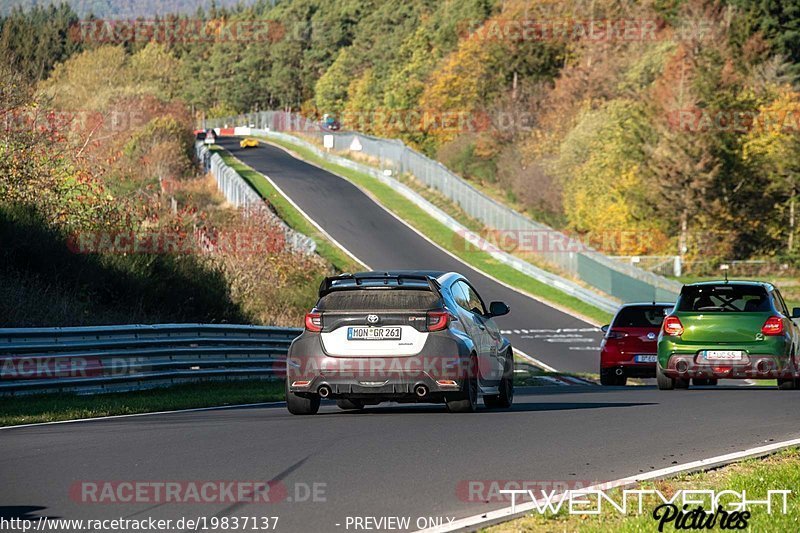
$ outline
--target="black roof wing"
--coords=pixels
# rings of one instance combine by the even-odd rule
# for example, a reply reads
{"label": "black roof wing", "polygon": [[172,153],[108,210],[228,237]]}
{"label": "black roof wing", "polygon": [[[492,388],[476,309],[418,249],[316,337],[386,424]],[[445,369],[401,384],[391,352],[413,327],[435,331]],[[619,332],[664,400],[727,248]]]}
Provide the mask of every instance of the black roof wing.
{"label": "black roof wing", "polygon": [[[319,298],[337,290],[356,290],[362,287],[364,281],[381,281],[388,287],[391,280],[396,284],[390,287],[397,289],[403,289],[404,280],[415,281],[424,281],[430,291],[440,295],[438,284],[432,277],[426,275],[413,273],[391,273],[387,272],[381,273],[376,272],[372,273],[345,274],[324,278],[319,287]],[[343,285],[336,287],[332,284],[336,281],[345,281],[347,280],[353,280],[353,285]],[[419,289],[421,284],[416,284],[413,288]]]}

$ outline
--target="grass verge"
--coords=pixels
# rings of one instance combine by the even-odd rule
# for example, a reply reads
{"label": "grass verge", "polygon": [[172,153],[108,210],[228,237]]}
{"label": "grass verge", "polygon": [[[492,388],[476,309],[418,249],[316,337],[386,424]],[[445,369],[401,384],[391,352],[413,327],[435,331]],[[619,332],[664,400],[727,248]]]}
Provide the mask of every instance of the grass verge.
{"label": "grass verge", "polygon": [[464,239],[389,186],[368,175],[328,162],[314,154],[311,150],[295,144],[269,138],[269,142],[293,151],[305,160],[346,178],[370,194],[379,202],[437,244],[455,255],[468,264],[495,277],[513,287],[518,288],[555,305],[571,310],[600,324],[609,323],[611,315],[577,298],[568,295],[546,284],[533,279],[519,271],[496,260],[486,253],[468,246]]}
{"label": "grass verge", "polygon": [[[765,459],[751,459],[707,472],[679,476],[672,479],[643,483],[640,489],[657,489],[668,499],[678,491],[712,490],[717,491],[730,490],[740,493],[745,490],[749,501],[767,499],[767,490],[793,490],[787,500],[786,514],[783,514],[782,502],[776,495],[773,499],[772,515],[768,514],[764,505],[754,505],[749,508],[751,515],[747,523],[748,531],[798,531],[800,527],[800,502],[794,490],[800,483],[800,449],[791,448]],[[601,515],[570,515],[566,512],[542,515],[536,513],[489,528],[485,531],[492,533],[520,532],[546,532],[559,531],[589,533],[613,531],[625,533],[630,532],[658,531],[659,521],[652,517],[653,510],[661,503],[657,495],[646,495],[643,499],[643,512],[640,516],[632,511],[627,515],[618,514],[614,509],[605,506]],[[607,493],[616,501],[620,501],[621,495],[617,488]],[[675,521],[664,525],[663,531],[675,531]],[[706,512],[712,512],[706,495],[703,507]],[[729,496],[720,500],[725,504],[739,499]],[[699,499],[704,497],[687,493],[687,499]],[[696,509],[696,505],[691,505],[688,510]],[[680,494],[677,499],[682,502]]]}
{"label": "grass verge", "polygon": [[221,148],[214,146],[212,150],[220,155],[226,164],[235,170],[264,198],[271,204],[279,216],[287,225],[313,239],[317,246],[317,253],[333,265],[335,269],[341,272],[350,272],[362,270],[351,257],[334,244],[322,233],[299,211],[265,179],[262,175],[240,161]]}
{"label": "grass verge", "polygon": [[263,402],[284,400],[284,381],[244,380],[242,381],[193,383],[148,390],[96,395],[58,394],[32,395],[0,399],[0,426],[6,426],[118,415]]}

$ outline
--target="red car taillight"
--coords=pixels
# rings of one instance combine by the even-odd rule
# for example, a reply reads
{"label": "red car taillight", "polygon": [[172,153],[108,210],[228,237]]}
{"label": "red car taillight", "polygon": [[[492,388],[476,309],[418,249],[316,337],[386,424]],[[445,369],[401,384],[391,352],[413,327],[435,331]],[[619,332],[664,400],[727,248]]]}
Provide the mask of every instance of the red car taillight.
{"label": "red car taillight", "polygon": [[608,339],[618,339],[622,338],[626,336],[626,333],[624,332],[609,330],[606,335],[607,340]]}
{"label": "red car taillight", "polygon": [[317,312],[310,312],[305,315],[305,330],[313,332],[320,332],[322,329],[322,314]]}
{"label": "red car taillight", "polygon": [[446,311],[429,311],[427,314],[427,331],[438,331],[446,329],[449,324],[450,314]]}
{"label": "red car taillight", "polygon": [[762,327],[761,331],[764,335],[773,336],[782,335],[784,332],[784,327],[783,320],[777,316],[769,317]]}
{"label": "red car taillight", "polygon": [[669,316],[664,319],[663,325],[663,330],[666,335],[675,336],[679,336],[683,334],[684,330],[683,326],[678,317],[673,316]]}

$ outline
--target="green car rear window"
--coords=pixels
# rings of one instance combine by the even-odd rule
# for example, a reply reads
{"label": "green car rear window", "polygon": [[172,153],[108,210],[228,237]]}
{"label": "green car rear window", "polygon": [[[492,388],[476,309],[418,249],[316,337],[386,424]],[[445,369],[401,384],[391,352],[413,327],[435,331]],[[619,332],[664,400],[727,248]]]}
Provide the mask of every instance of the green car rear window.
{"label": "green car rear window", "polygon": [[428,290],[388,289],[363,289],[359,290],[345,290],[332,292],[321,298],[317,305],[317,309],[331,311],[363,310],[367,311],[388,310],[426,310],[441,307],[441,303],[438,295]]}
{"label": "green car rear window", "polygon": [[621,309],[616,316],[612,325],[613,328],[660,328],[664,318],[672,308],[664,306],[629,306]]}
{"label": "green car rear window", "polygon": [[771,312],[772,308],[767,292],[763,287],[754,285],[730,285],[723,284],[719,285],[688,286],[683,289],[677,305],[677,311],[698,312]]}

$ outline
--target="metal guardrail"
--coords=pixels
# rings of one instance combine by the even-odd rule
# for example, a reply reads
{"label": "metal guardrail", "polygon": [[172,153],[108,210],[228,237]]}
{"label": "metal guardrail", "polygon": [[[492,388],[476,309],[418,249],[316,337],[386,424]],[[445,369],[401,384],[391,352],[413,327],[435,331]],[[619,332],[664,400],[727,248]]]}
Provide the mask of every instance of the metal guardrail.
{"label": "metal guardrail", "polygon": [[[349,151],[354,144],[359,145],[359,151],[377,161],[381,170],[388,169],[397,174],[408,173],[456,203],[470,216],[482,222],[486,227],[504,231],[530,232],[534,235],[548,234],[553,242],[571,242],[570,238],[545,225],[535,221],[489,197],[438,162],[430,159],[395,139],[383,139],[351,131],[323,132],[317,123],[294,113],[267,111],[207,121],[206,125],[216,127],[227,125],[245,125],[274,132],[299,132],[320,138],[325,134],[333,135],[333,151]],[[594,250],[568,251],[555,249],[536,252],[542,259],[599,291],[625,302],[675,299],[680,290],[681,284],[630,265],[619,262]]]}
{"label": "metal guardrail", "polygon": [[236,379],[274,377],[285,372],[285,358],[292,340],[303,330],[291,328],[240,325],[174,324],[85,327],[0,329],[0,394],[9,395],[24,393],[70,391],[84,393],[92,393],[142,389],[171,384],[209,379]]}

